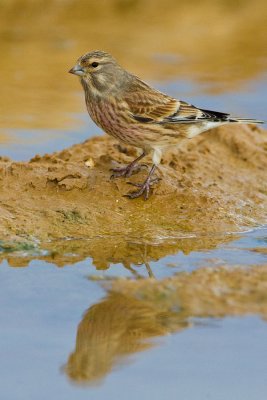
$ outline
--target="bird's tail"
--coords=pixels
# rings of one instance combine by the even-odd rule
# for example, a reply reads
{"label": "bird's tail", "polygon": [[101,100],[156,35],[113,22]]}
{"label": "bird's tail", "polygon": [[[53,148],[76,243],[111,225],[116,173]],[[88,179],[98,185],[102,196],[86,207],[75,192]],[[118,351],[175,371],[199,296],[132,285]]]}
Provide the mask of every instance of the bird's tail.
{"label": "bird's tail", "polygon": [[265,123],[265,121],[254,119],[237,118],[230,117],[229,120],[231,122],[239,123],[250,124],[261,124]]}
{"label": "bird's tail", "polygon": [[251,124],[249,123],[256,124],[261,124],[267,122],[261,120],[245,118],[239,118],[233,117],[229,114],[220,112],[207,110],[205,109],[201,109],[201,110],[205,115],[207,118],[211,119],[215,122],[216,121],[221,122],[225,121],[227,123],[229,122],[238,123]]}

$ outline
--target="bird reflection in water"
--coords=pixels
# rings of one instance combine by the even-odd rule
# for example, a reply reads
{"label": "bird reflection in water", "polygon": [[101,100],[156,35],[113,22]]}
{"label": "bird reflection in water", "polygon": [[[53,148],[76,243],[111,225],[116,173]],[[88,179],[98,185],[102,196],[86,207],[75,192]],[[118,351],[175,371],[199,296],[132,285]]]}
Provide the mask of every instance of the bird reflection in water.
{"label": "bird reflection in water", "polygon": [[89,308],[85,313],[79,325],[76,340],[76,347],[69,357],[64,369],[66,373],[71,380],[81,384],[97,384],[118,365],[123,364],[134,354],[151,348],[156,345],[155,337],[161,336],[201,324],[212,324],[212,318],[223,318],[228,316],[259,315],[263,320],[267,321],[267,298],[266,294],[267,264],[250,267],[211,267],[201,268],[192,272],[181,272],[175,276],[161,280],[148,279],[134,280],[124,279],[114,280],[107,289],[107,295],[103,300]]}
{"label": "bird reflection in water", "polygon": [[78,327],[75,350],[71,354],[65,367],[65,371],[71,380],[81,383],[100,383],[103,378],[117,365],[125,362],[126,358],[135,353],[146,350],[156,345],[152,338],[185,328],[189,323],[176,313],[168,311],[163,311],[141,299],[136,299],[120,293],[110,292],[108,296],[99,303],[92,306],[86,311]]}

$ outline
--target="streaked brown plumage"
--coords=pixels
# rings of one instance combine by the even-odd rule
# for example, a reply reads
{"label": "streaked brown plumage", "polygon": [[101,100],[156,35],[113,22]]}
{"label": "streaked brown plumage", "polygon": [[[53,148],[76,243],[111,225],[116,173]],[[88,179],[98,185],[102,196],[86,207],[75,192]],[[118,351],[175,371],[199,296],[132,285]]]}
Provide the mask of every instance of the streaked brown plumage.
{"label": "streaked brown plumage", "polygon": [[143,149],[143,154],[126,167],[113,170],[113,177],[124,176],[130,176],[139,160],[152,151],[153,165],[144,183],[136,185],[139,189],[126,195],[131,198],[135,198],[144,195],[145,199],[149,197],[150,186],[159,180],[151,177],[161,160],[162,152],[167,148],[179,145],[183,140],[190,139],[197,135],[214,127],[230,123],[259,123],[263,122],[251,119],[241,119],[232,117],[228,114],[201,109],[182,101],[175,99],[152,88],[137,77],[123,69],[110,54],[102,51],[93,51],[79,58],[77,63],[69,72],[79,76],[84,90],[87,109],[92,120],[107,133],[125,143]]}

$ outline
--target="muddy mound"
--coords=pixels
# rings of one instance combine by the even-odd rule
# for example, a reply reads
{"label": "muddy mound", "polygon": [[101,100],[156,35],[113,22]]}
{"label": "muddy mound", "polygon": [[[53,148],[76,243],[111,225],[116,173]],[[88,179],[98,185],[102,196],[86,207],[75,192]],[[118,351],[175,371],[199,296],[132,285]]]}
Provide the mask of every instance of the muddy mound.
{"label": "muddy mound", "polygon": [[[57,153],[36,156],[28,162],[16,162],[6,159],[0,160],[0,233],[3,241],[16,238],[45,240],[66,237],[76,238],[115,235],[138,237],[149,240],[191,232],[216,232],[235,231],[245,226],[250,226],[266,221],[267,199],[266,169],[267,165],[267,133],[256,126],[223,126],[204,134],[188,142],[182,147],[169,152],[164,156],[163,163],[158,173],[162,180],[155,188],[152,197],[146,202],[142,199],[130,200],[122,196],[133,188],[126,181],[142,182],[147,173],[146,168],[130,178],[124,179],[110,180],[110,168],[130,162],[136,154],[134,149],[122,146],[109,137],[97,137]],[[151,159],[147,158],[146,162],[150,163]]]}

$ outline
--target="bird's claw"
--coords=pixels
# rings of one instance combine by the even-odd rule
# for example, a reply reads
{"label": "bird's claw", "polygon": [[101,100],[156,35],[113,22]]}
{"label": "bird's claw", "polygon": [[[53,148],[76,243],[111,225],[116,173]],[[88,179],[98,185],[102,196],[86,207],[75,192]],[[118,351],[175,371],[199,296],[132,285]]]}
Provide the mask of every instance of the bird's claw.
{"label": "bird's claw", "polygon": [[123,196],[128,198],[133,199],[140,197],[143,195],[145,200],[146,200],[149,198],[150,190],[152,185],[159,182],[162,179],[160,178],[156,178],[148,180],[147,180],[143,183],[136,183],[128,182],[126,183],[139,188],[139,190],[131,192],[130,192],[127,194]]}
{"label": "bird's claw", "polygon": [[124,167],[120,168],[113,168],[109,170],[113,172],[113,173],[110,177],[110,179],[114,179],[120,177],[129,177],[134,174],[139,172],[140,170],[143,166],[147,167],[147,165],[145,164],[140,164],[138,165],[133,165],[135,166],[128,165]]}
{"label": "bird's claw", "polygon": [[[127,184],[138,187],[143,187],[145,183],[137,183],[129,182],[130,181],[126,182]],[[157,183],[162,179],[158,177],[156,178],[151,179],[149,182],[148,182],[150,186],[153,184]]]}
{"label": "bird's claw", "polygon": [[131,171],[127,168],[129,167],[124,167],[122,168],[114,168],[109,170],[113,172],[112,175],[110,177],[111,180],[120,177],[127,177],[131,176]]}

